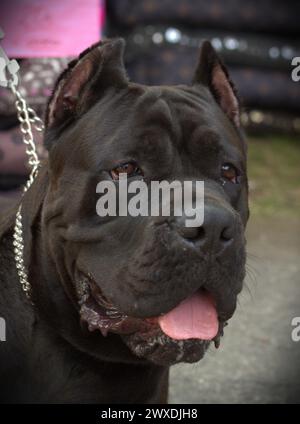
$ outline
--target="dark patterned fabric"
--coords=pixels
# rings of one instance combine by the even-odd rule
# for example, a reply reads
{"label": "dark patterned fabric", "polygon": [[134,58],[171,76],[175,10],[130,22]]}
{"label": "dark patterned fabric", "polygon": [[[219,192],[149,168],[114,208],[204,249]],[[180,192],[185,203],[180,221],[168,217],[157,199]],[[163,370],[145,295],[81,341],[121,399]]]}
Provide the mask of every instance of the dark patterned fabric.
{"label": "dark patterned fabric", "polygon": [[202,29],[193,30],[188,27],[178,26],[170,26],[153,24],[142,27],[138,26],[131,31],[127,36],[127,49],[132,57],[141,55],[142,56],[150,50],[158,47],[163,48],[180,46],[185,48],[187,54],[195,54],[195,48],[199,48],[205,40],[210,40],[213,46],[228,65],[245,66],[258,68],[280,70],[289,72],[291,68],[291,60],[295,57],[300,57],[300,30],[299,36],[292,39],[285,36],[279,36],[255,34],[209,29],[206,30]]}
{"label": "dark patterned fabric", "polygon": [[297,0],[278,1],[270,0],[181,0],[107,0],[108,13],[114,24],[127,27],[152,23],[181,24],[203,28],[227,29],[234,31],[273,32],[277,35],[282,32],[289,34],[299,33],[300,2]]}
{"label": "dark patterned fabric", "polygon": [[[46,59],[28,59],[20,61],[19,82],[19,89],[21,93],[26,99],[29,105],[35,110],[38,115],[42,117],[44,112],[46,101],[50,95],[54,84],[58,76],[65,68],[69,60],[64,58],[57,59],[53,58]],[[10,90],[0,87],[0,117],[16,116],[16,112],[14,104],[14,97]]]}
{"label": "dark patterned fabric", "polygon": [[[292,81],[291,74],[291,59],[300,55],[300,2],[296,0],[277,1],[271,0],[186,0],[107,0],[107,10],[109,35],[121,35],[127,39],[126,62],[129,75],[134,81],[150,85],[189,83],[192,79],[200,47],[204,39],[210,40],[218,53],[223,59],[239,92],[247,122],[253,121],[254,127],[274,128],[277,123],[276,130],[299,133],[300,105],[300,84]],[[276,116],[283,117],[274,122]]]}
{"label": "dark patterned fabric", "polygon": [[[27,164],[26,148],[23,144],[14,102],[15,98],[11,91],[5,88],[0,88],[0,178],[2,182],[1,190],[5,185],[13,187],[19,180],[19,176],[27,175],[29,171]],[[20,92],[26,100],[28,105],[34,109],[38,116],[43,117],[48,98],[51,94],[54,84],[58,76],[66,66],[69,60],[68,58],[52,59],[46,59],[30,59],[20,61],[19,81],[20,81],[18,88]],[[42,144],[42,134],[33,130],[34,137],[38,147],[37,148],[40,158],[46,157],[46,151]]]}
{"label": "dark patterned fabric", "polygon": [[[277,109],[281,108],[294,110],[299,112],[300,84],[293,82],[289,72],[285,72],[244,67],[230,67],[229,69],[232,79],[237,87],[240,96],[244,104],[248,107],[257,107]],[[178,46],[174,47],[154,47],[135,57],[130,59],[127,64],[128,73],[132,80],[141,83],[153,85],[162,84],[168,84],[189,83],[192,79],[197,60],[198,48],[197,46],[192,53],[183,46]]]}

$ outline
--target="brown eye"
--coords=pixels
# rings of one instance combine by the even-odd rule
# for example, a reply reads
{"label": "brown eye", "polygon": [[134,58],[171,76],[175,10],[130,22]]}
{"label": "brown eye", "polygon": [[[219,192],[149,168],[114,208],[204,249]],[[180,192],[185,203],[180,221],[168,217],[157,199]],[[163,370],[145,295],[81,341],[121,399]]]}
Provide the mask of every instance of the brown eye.
{"label": "brown eye", "polygon": [[118,166],[118,167],[115,168],[110,172],[112,179],[117,180],[119,179],[119,174],[127,174],[127,178],[132,177],[140,175],[144,175],[143,174],[141,170],[137,165],[137,164],[133,162],[129,162]]}
{"label": "brown eye", "polygon": [[233,165],[229,163],[226,163],[222,165],[222,169],[221,173],[223,181],[224,180],[229,181],[232,183],[237,184],[240,182],[239,180],[240,175],[236,167]]}

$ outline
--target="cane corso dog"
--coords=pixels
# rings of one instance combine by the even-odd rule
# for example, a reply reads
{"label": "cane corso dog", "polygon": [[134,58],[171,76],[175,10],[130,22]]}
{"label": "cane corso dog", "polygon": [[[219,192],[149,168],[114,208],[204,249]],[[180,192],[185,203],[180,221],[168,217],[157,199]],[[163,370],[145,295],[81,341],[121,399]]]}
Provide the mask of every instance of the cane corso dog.
{"label": "cane corso dog", "polygon": [[[41,166],[33,184],[22,198],[23,252],[22,257],[30,288],[30,298],[26,297],[16,270],[16,258],[13,237],[16,210],[2,218],[0,230],[0,315],[6,322],[6,341],[0,342],[0,389],[2,402],[35,403],[167,403],[169,366],[178,362],[193,363],[202,359],[211,341],[218,347],[226,322],[232,317],[245,274],[245,228],[248,217],[246,162],[246,147],[240,123],[240,108],[235,89],[224,65],[209,42],[203,43],[193,80],[189,85],[167,86],[143,86],[129,81],[123,64],[124,41],[120,39],[106,39],[91,47],[73,61],[57,81],[46,112],[45,144],[49,152],[48,158]],[[119,174],[125,174],[131,180],[155,181],[204,181],[204,223],[197,227],[186,227],[182,216],[118,216],[100,217],[96,212],[96,187],[99,181],[109,180],[118,186]]]}

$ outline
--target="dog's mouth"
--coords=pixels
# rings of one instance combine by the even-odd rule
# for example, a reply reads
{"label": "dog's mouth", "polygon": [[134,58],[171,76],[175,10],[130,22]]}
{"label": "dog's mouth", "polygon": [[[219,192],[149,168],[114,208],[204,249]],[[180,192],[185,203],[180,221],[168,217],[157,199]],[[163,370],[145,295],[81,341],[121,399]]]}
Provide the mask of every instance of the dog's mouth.
{"label": "dog's mouth", "polygon": [[86,323],[89,331],[99,330],[104,337],[110,332],[120,334],[134,354],[139,357],[147,358],[160,365],[168,365],[180,362],[195,362],[202,358],[212,340],[218,349],[225,324],[219,321],[214,301],[211,295],[206,291],[201,289],[183,301],[170,311],[157,317],[145,318],[140,318],[129,316],[123,313],[112,303],[107,299],[91,275],[80,274],[76,284],[80,310],[81,321]]}

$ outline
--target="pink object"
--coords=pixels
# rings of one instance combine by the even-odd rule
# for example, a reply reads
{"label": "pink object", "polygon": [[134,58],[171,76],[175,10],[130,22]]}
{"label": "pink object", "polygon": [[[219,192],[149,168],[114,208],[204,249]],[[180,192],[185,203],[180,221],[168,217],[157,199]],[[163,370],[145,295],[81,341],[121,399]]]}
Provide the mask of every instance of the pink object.
{"label": "pink object", "polygon": [[199,291],[182,302],[172,310],[166,314],[158,318],[158,322],[162,331],[171,338],[178,340],[194,339],[211,340],[218,334],[218,320],[217,313],[213,299],[208,293]]}
{"label": "pink object", "polygon": [[0,3],[0,24],[5,34],[1,44],[11,58],[19,57],[56,57],[73,56],[77,55],[82,51],[100,39],[104,21],[104,0],[11,0]]}

